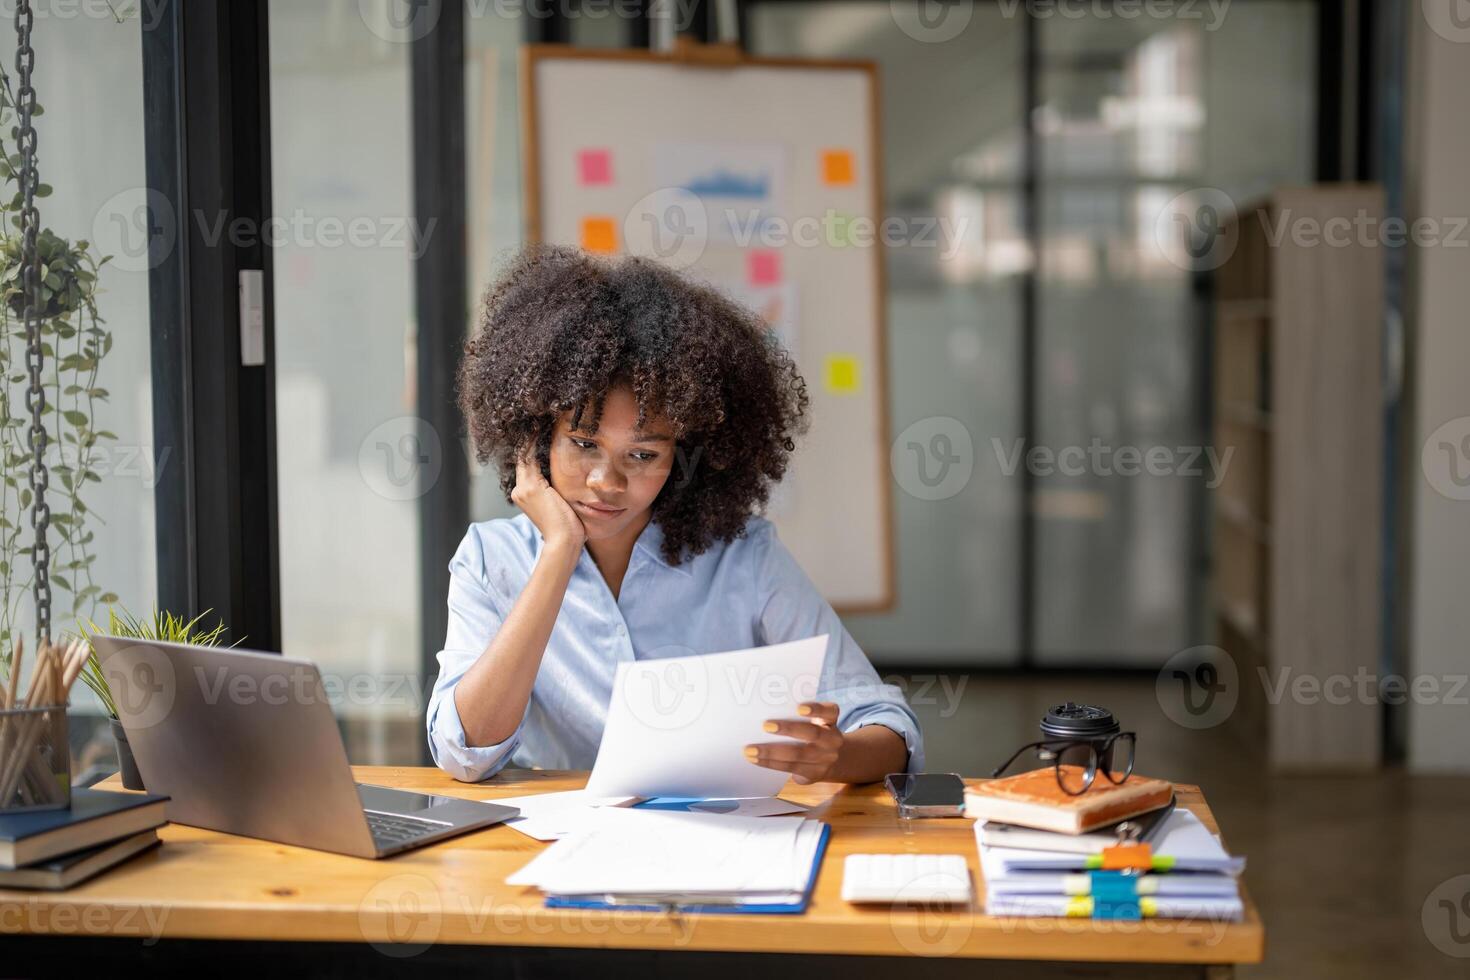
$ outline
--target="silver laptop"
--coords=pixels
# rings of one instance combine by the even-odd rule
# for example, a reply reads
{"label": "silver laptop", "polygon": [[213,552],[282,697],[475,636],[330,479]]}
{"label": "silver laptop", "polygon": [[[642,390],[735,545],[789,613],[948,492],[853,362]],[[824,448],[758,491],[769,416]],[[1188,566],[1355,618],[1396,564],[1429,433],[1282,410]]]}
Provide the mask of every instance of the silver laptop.
{"label": "silver laptop", "polygon": [[274,654],[98,636],[93,641],[140,773],[149,791],[170,796],[166,814],[173,822],[367,858],[382,857],[516,817],[520,811],[513,807],[355,783],[334,715],[315,664]]}

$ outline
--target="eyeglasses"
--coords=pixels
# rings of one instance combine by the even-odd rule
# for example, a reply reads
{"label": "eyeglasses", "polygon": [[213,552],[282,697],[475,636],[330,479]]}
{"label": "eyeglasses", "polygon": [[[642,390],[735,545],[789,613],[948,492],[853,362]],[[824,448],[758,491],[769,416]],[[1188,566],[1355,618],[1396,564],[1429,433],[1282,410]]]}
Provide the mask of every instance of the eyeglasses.
{"label": "eyeglasses", "polygon": [[1062,790],[1070,795],[1081,795],[1093,784],[1097,772],[1101,771],[1110,782],[1116,785],[1125,782],[1133,772],[1136,738],[1134,732],[1121,732],[1100,740],[1049,740],[1031,743],[1020,748],[1002,765],[991,774],[992,778],[998,777],[1026,752],[1035,749],[1042,760],[1053,759],[1057,781]]}

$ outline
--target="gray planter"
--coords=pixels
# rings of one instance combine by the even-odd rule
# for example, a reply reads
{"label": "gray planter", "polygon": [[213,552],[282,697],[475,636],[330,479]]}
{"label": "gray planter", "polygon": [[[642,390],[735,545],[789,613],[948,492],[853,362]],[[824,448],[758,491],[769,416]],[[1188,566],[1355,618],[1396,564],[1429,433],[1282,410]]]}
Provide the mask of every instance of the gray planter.
{"label": "gray planter", "polygon": [[109,719],[110,727],[115,740],[120,773],[123,787],[129,790],[144,790],[145,786],[137,768],[124,728],[118,719]]}

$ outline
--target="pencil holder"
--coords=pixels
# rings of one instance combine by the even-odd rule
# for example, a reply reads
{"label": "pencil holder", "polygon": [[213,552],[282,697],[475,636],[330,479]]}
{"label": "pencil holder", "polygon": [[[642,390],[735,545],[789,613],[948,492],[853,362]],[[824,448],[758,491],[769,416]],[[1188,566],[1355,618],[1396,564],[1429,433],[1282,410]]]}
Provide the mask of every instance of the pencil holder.
{"label": "pencil holder", "polygon": [[61,809],[70,807],[70,753],[65,704],[49,706],[0,710],[0,813]]}

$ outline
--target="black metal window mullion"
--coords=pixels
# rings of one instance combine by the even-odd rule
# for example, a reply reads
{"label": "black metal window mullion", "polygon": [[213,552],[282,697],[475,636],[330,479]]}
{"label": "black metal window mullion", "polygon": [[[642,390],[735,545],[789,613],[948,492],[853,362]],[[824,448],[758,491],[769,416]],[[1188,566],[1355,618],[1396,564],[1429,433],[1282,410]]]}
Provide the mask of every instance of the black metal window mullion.
{"label": "black metal window mullion", "polygon": [[[270,162],[266,0],[160,0],[156,17],[145,19],[142,32],[149,237],[149,287],[154,449],[160,464],[155,497],[158,608],[189,616],[208,611],[226,625],[228,640],[264,650],[280,650],[279,591],[269,249],[263,234],[215,237],[207,231],[240,223],[258,231],[269,213]],[[239,306],[239,272],[261,269],[265,286],[265,365],[242,366]]]}

